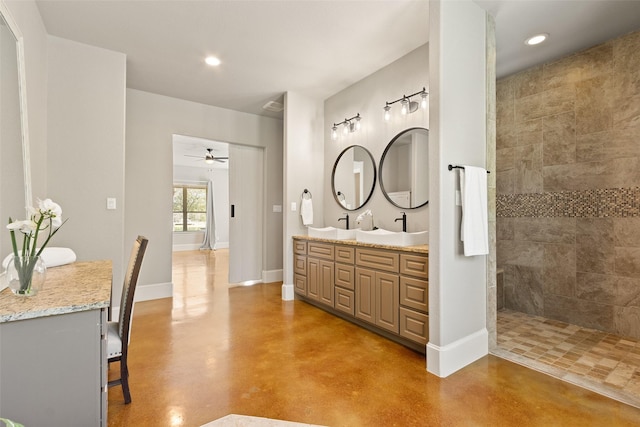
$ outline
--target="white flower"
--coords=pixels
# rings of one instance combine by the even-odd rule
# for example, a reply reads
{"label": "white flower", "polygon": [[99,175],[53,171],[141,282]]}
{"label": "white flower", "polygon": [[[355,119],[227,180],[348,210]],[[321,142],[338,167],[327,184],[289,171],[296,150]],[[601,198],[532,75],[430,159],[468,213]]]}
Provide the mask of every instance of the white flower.
{"label": "white flower", "polygon": [[25,234],[30,234],[37,229],[37,224],[33,221],[29,219],[23,220],[15,221],[7,225],[7,229],[15,231],[19,231]]}
{"label": "white flower", "polygon": [[43,200],[38,200],[40,214],[48,218],[51,218],[53,227],[60,227],[62,224],[62,208],[58,204],[49,199]]}

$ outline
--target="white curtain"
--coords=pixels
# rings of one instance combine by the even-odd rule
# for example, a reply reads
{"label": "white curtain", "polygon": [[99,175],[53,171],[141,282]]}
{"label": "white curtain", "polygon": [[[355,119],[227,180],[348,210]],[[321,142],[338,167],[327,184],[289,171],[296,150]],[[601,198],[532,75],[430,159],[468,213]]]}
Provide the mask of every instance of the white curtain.
{"label": "white curtain", "polygon": [[207,227],[205,233],[205,238],[202,245],[200,249],[204,250],[207,249],[215,249],[215,245],[217,241],[216,229],[215,216],[215,208],[213,186],[213,181],[209,179],[207,186]]}

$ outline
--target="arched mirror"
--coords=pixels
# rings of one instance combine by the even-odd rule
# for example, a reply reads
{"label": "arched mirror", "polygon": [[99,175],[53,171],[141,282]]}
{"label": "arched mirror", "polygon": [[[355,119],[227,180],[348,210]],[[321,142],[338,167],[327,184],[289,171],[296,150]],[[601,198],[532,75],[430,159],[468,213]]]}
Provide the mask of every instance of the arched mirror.
{"label": "arched mirror", "polygon": [[351,211],[358,209],[365,205],[372,196],[376,181],[376,168],[374,158],[368,150],[361,146],[353,145],[342,151],[338,157],[334,165],[332,175],[332,190],[335,200],[343,209]]}
{"label": "arched mirror", "polygon": [[[22,47],[22,37],[15,23],[3,2],[0,2],[0,220],[5,225],[10,217],[15,220],[26,219],[26,207],[31,204],[31,193],[29,163],[29,155],[26,122],[26,107],[24,69],[24,59]],[[0,240],[0,260],[12,251],[10,239],[7,232]]]}
{"label": "arched mirror", "polygon": [[410,128],[398,134],[389,142],[381,158],[379,167],[380,187],[387,200],[397,207],[404,209],[412,209],[422,207],[428,203],[429,196],[428,191],[429,184],[428,179],[428,142],[429,130],[424,128]]}

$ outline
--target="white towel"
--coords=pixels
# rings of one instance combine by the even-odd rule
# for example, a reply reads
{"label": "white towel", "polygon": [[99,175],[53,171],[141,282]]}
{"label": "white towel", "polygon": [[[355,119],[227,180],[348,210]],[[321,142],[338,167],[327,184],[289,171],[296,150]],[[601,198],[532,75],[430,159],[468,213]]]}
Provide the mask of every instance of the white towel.
{"label": "white towel", "polygon": [[460,169],[460,180],[462,207],[461,239],[464,243],[464,256],[485,255],[489,253],[488,230],[487,189],[487,171],[483,168],[465,165],[464,169]]}
{"label": "white towel", "polygon": [[313,210],[312,199],[310,198],[307,199],[303,198],[301,202],[300,213],[302,219],[303,225],[313,225]]}

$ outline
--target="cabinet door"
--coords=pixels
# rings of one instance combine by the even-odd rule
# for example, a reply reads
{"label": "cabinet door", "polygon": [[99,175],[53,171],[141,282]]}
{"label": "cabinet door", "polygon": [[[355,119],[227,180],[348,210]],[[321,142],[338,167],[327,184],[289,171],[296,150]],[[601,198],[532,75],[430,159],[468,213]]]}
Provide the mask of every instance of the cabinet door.
{"label": "cabinet door", "polygon": [[395,333],[399,333],[399,276],[394,274],[380,272],[376,272],[375,287],[375,298],[376,305],[375,312],[375,324],[378,326]]}
{"label": "cabinet door", "polygon": [[356,268],[356,276],[355,287],[356,299],[355,316],[360,319],[375,324],[375,277],[376,273],[372,270],[361,268]]}
{"label": "cabinet door", "polygon": [[305,276],[307,273],[307,260],[306,256],[295,254],[294,257],[294,273]]}
{"label": "cabinet door", "polygon": [[333,305],[334,298],[334,264],[332,261],[320,260],[319,264],[320,268],[319,272],[320,274],[319,278],[320,288],[319,301],[331,307],[335,306]]}
{"label": "cabinet door", "polygon": [[354,266],[339,263],[335,263],[335,285],[346,289],[353,290],[355,289],[354,284]]}
{"label": "cabinet door", "polygon": [[315,258],[307,258],[307,295],[308,297],[316,300],[320,300],[320,260]]}
{"label": "cabinet door", "polygon": [[343,312],[347,313],[352,316],[354,315],[355,302],[354,300],[355,296],[354,291],[342,288],[335,286],[335,309]]}
{"label": "cabinet door", "polygon": [[307,277],[298,274],[294,274],[294,289],[297,294],[303,295],[307,296]]}
{"label": "cabinet door", "polygon": [[428,341],[429,337],[429,330],[428,315],[412,310],[400,307],[400,335],[425,346]]}

